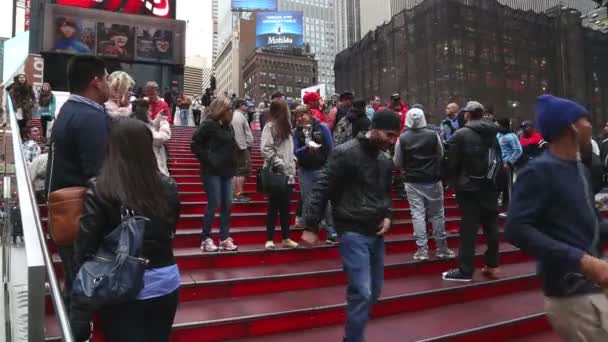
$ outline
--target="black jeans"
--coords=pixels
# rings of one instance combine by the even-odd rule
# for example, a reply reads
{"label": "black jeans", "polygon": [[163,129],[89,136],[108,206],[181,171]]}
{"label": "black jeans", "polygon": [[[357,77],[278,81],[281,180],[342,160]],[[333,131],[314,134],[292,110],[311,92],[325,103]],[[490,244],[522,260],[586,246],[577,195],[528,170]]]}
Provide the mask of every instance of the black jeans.
{"label": "black jeans", "polygon": [[47,136],[47,132],[48,122],[52,121],[52,118],[49,116],[41,116],[40,121],[41,121],[42,131],[42,135],[45,139]]}
{"label": "black jeans", "polygon": [[114,305],[107,306],[99,311],[101,326],[107,342],[168,342],[170,336],[179,299],[179,289],[169,294],[161,297],[144,300],[136,300]]}
{"label": "black jeans", "polygon": [[505,169],[500,175],[500,187],[502,203],[502,207],[506,212],[509,206],[511,194],[512,185],[513,177],[513,169]]}
{"label": "black jeans", "polygon": [[192,111],[193,115],[194,123],[196,126],[199,126],[201,121],[201,114],[202,114],[201,110],[199,110],[193,109]]}
{"label": "black jeans", "polygon": [[498,221],[497,191],[480,191],[478,192],[458,192],[456,197],[460,209],[462,213],[462,219],[460,227],[460,236],[459,267],[464,274],[471,275],[474,273],[474,267],[475,247],[477,232],[481,224],[487,241],[487,250],[485,254],[485,264],[490,267],[495,268],[499,266],[499,241],[497,220]]}
{"label": "black jeans", "polygon": [[67,308],[69,308],[72,285],[73,280],[78,270],[74,270],[74,250],[73,246],[57,246],[58,253],[62,261],[64,276],[64,291],[63,295],[65,304]]}
{"label": "black jeans", "polygon": [[285,191],[273,193],[269,194],[269,203],[266,222],[267,241],[274,241],[274,233],[277,215],[279,213],[282,235],[283,240],[290,238],[290,200],[293,189],[293,185],[288,185]]}

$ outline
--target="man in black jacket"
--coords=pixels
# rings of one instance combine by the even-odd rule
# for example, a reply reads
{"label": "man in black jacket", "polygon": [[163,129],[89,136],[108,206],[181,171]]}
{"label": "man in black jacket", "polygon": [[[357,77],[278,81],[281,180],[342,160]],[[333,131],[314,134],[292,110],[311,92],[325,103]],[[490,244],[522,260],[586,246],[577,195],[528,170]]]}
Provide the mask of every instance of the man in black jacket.
{"label": "man in black jacket", "polygon": [[418,108],[413,108],[407,112],[405,125],[406,129],[397,142],[393,159],[395,166],[405,172],[405,189],[410,206],[415,239],[418,248],[413,257],[417,261],[429,260],[426,218],[427,211],[433,228],[437,250],[435,255],[441,259],[453,258],[456,254],[448,248],[446,238],[443,187],[441,179],[441,162],[444,154],[441,138],[437,132],[428,128],[423,110]]}
{"label": "man in black jacket", "polygon": [[499,150],[497,137],[498,127],[493,123],[483,120],[484,108],[480,103],[472,101],[468,103],[464,109],[464,116],[467,122],[464,127],[456,132],[448,142],[448,161],[447,172],[453,183],[456,193],[456,198],[462,214],[462,219],[460,229],[460,238],[459,267],[443,273],[443,279],[457,281],[471,281],[474,271],[475,241],[478,228],[482,225],[487,241],[486,264],[482,273],[488,277],[496,277],[499,260],[499,244],[497,223],[498,215],[497,190],[495,185],[487,176],[489,169],[489,149]]}
{"label": "man in black jacket", "polygon": [[348,342],[359,342],[364,340],[364,331],[372,305],[378,298],[383,285],[384,251],[384,235],[391,226],[391,185],[393,164],[386,151],[395,143],[399,135],[400,118],[390,110],[383,110],[376,113],[372,121],[371,131],[335,148],[305,204],[304,213],[307,228],[302,237],[305,242],[314,243],[318,241],[317,231],[319,223],[323,217],[327,201],[330,200],[336,229],[340,237],[340,252],[345,272],[348,277],[347,300],[347,317],[344,340]]}
{"label": "man in black jacket", "polygon": [[[69,63],[67,73],[71,95],[66,103],[62,107],[57,119],[52,128],[51,144],[47,166],[47,189],[51,192],[68,187],[87,186],[89,179],[96,176],[102,163],[107,139],[109,133],[111,121],[103,105],[109,98],[110,91],[107,79],[108,74],[105,63],[101,60],[92,56],[76,56]],[[65,293],[70,294],[72,279],[76,272],[73,268],[73,246],[62,246],[57,249],[63,262],[65,281]]]}

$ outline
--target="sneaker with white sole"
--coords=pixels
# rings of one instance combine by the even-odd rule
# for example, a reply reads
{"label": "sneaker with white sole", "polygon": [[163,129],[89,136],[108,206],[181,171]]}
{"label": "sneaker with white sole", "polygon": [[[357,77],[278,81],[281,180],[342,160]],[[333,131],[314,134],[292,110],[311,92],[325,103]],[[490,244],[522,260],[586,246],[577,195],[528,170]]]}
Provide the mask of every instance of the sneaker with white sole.
{"label": "sneaker with white sole", "polygon": [[418,248],[413,257],[414,260],[419,261],[424,261],[429,260],[429,256],[428,249],[426,248]]}
{"label": "sneaker with white sole", "polygon": [[267,241],[265,244],[265,249],[268,250],[275,250],[276,248],[276,247],[273,241]]}
{"label": "sneaker with white sole", "polygon": [[467,275],[463,273],[460,269],[456,268],[457,269],[452,269],[443,273],[442,274],[442,279],[450,281],[469,282],[473,280],[471,275]]}
{"label": "sneaker with white sole", "polygon": [[222,251],[236,251],[238,248],[238,246],[234,244],[234,243],[232,238],[228,238],[225,240],[220,242],[219,246],[219,250]]}
{"label": "sneaker with white sole", "polygon": [[207,252],[214,252],[218,251],[218,247],[216,246],[211,238],[208,238],[202,242],[200,248],[202,251]]}
{"label": "sneaker with white sole", "polygon": [[439,259],[450,259],[455,258],[456,255],[455,252],[450,249],[446,247],[447,248],[438,249],[436,252],[436,257]]}
{"label": "sneaker with white sole", "polygon": [[282,247],[285,248],[287,248],[294,249],[299,247],[299,244],[294,241],[290,239],[284,239],[282,243]]}

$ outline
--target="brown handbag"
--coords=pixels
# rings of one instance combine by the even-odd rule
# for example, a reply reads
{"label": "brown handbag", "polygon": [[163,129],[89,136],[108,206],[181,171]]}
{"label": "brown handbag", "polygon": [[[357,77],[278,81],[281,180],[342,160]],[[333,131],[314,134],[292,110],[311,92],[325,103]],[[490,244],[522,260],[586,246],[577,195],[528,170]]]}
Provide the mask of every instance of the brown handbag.
{"label": "brown handbag", "polygon": [[50,193],[48,199],[48,219],[50,235],[55,243],[60,246],[71,246],[76,239],[79,228],[80,218],[82,210],[85,194],[88,189],[87,187],[68,187]]}
{"label": "brown handbag", "polygon": [[[85,193],[89,189],[86,187],[76,186],[61,189],[48,193],[47,207],[48,209],[48,226],[51,237],[56,244],[60,246],[71,246],[75,241],[79,230],[80,218],[83,206]],[[55,154],[55,147],[53,143],[52,150],[52,156],[51,169],[49,179],[49,190],[52,185]]]}

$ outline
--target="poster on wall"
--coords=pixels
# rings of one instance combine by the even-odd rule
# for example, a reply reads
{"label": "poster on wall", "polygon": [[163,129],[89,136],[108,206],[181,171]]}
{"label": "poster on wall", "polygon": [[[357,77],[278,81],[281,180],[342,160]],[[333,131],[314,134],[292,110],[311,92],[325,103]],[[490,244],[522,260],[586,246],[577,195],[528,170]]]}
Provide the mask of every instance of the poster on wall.
{"label": "poster on wall", "polygon": [[303,33],[303,12],[260,12],[256,14],[256,48],[262,48],[285,49],[294,48],[302,48],[304,44]]}
{"label": "poster on wall", "polygon": [[175,18],[175,0],[56,0],[55,3],[60,5],[84,8],[98,9],[121,13],[136,14],[151,16],[165,18]]}
{"label": "poster on wall", "polygon": [[278,9],[277,4],[277,0],[231,0],[231,7],[233,11],[275,11]]}
{"label": "poster on wall", "polygon": [[100,22],[97,26],[97,54],[101,56],[131,59],[133,58],[134,44],[133,30],[130,26],[119,24],[108,24]]}
{"label": "poster on wall", "polygon": [[138,27],[136,36],[136,59],[142,60],[159,61],[169,61],[173,59],[173,31],[146,27]]}
{"label": "poster on wall", "polygon": [[58,52],[62,52],[74,54],[91,54],[95,53],[96,34],[95,21],[90,19],[81,19],[76,17],[64,16],[60,16],[55,19],[54,44],[52,50]]}

